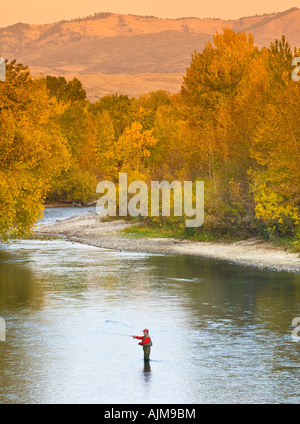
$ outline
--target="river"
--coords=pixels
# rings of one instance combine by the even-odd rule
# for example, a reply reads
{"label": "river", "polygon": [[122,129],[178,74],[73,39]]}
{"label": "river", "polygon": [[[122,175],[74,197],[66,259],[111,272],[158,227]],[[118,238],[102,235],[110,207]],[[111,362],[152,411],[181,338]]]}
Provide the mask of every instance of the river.
{"label": "river", "polygon": [[[284,272],[269,272],[198,257],[160,254],[129,253],[103,249],[70,242],[62,238],[21,240],[0,247],[0,315],[6,321],[6,341],[0,342],[0,404],[29,403],[99,403],[110,404],[131,403],[150,404],[154,403],[175,404],[224,403],[299,403],[299,364],[300,342],[292,339],[292,319],[300,315],[300,274]],[[150,363],[144,363],[142,349],[130,334],[142,335],[144,327],[149,328],[153,343]],[[45,211],[44,223],[76,213],[86,212],[86,208],[50,208]]]}

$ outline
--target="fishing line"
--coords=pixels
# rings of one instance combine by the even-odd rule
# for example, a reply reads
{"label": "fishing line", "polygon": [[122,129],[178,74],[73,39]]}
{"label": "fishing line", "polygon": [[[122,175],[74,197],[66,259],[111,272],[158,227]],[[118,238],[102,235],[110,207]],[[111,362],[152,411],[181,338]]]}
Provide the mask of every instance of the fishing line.
{"label": "fishing line", "polygon": [[101,331],[98,333],[105,334],[116,335],[128,337],[132,337],[132,335],[117,333],[109,332],[105,332]]}

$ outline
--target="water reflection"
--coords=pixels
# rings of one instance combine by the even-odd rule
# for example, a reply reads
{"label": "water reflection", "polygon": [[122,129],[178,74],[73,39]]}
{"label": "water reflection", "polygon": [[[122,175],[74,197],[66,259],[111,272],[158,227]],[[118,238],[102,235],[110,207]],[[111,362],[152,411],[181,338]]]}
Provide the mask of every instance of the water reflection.
{"label": "water reflection", "polygon": [[144,365],[143,374],[145,383],[150,383],[151,377],[151,370],[150,361],[144,360]]}
{"label": "water reflection", "polygon": [[[7,326],[7,341],[0,344],[0,403],[158,403],[253,402],[258,403],[299,402],[299,368],[298,364],[300,343],[293,342],[291,337],[293,317],[300,316],[300,275],[296,274],[265,272],[201,258],[184,256],[140,254],[104,250],[60,240],[29,240],[17,242],[0,250],[0,315],[5,318]],[[147,363],[141,359],[143,354],[130,339],[117,334],[132,334],[145,327],[149,328],[155,342],[151,350],[151,360]]]}

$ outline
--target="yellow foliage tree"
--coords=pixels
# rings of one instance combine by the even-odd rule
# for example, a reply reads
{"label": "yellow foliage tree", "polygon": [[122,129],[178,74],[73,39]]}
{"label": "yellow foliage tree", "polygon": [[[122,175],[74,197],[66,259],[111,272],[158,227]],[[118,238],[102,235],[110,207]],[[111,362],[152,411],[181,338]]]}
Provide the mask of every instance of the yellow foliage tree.
{"label": "yellow foliage tree", "polygon": [[120,172],[128,172],[132,177],[134,172],[136,180],[138,176],[142,177],[143,173],[145,172],[147,159],[148,159],[151,153],[151,148],[156,145],[157,139],[152,134],[152,130],[142,131],[142,125],[138,122],[133,122],[131,126],[126,128],[123,133],[116,142],[114,148],[114,154],[119,163],[119,168]]}
{"label": "yellow foliage tree", "polygon": [[256,159],[258,167],[251,171],[253,182],[253,189],[256,206],[256,216],[264,222],[270,230],[277,230],[284,233],[292,233],[300,221],[299,207],[300,203],[300,169],[299,165],[300,149],[300,112],[297,106],[300,94],[300,84],[287,79],[285,86],[277,94],[267,109],[264,119],[258,127],[254,145],[251,150],[252,157]]}
{"label": "yellow foliage tree", "polygon": [[5,241],[12,236],[22,236],[27,233],[41,214],[45,197],[55,176],[68,166],[70,156],[66,142],[56,121],[58,116],[62,111],[55,99],[49,100],[45,82],[40,79],[32,79],[26,67],[13,62],[7,65],[7,77],[5,82],[0,83],[0,235],[0,240]]}

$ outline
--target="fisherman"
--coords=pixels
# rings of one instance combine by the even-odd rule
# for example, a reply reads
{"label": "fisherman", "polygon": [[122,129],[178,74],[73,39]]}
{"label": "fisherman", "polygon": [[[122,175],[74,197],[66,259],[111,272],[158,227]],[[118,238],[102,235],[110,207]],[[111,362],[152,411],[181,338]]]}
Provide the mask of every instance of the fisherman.
{"label": "fisherman", "polygon": [[143,330],[144,336],[140,336],[132,335],[133,338],[141,340],[142,341],[138,344],[142,346],[143,346],[144,355],[144,359],[145,361],[149,361],[150,357],[150,351],[152,344],[153,344],[149,335],[149,330],[147,329],[145,329]]}

